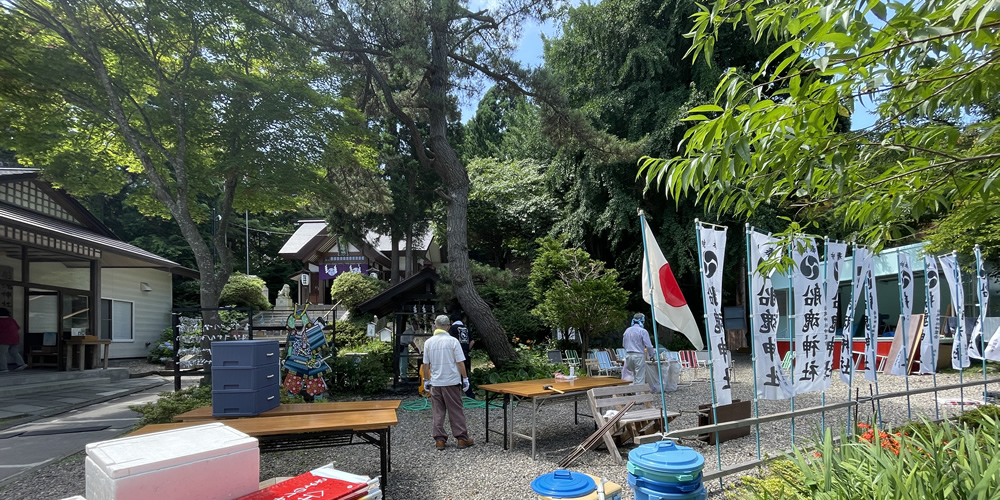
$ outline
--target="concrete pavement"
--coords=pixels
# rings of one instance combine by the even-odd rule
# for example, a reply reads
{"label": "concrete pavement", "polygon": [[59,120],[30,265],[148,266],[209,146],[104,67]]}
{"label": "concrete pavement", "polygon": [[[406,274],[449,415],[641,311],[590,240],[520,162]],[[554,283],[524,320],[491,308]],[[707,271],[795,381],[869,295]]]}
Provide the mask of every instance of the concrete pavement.
{"label": "concrete pavement", "polygon": [[157,400],[159,392],[173,390],[166,377],[148,376],[143,378],[128,379],[70,387],[54,385],[53,389],[39,387],[29,394],[0,395],[0,486],[36,468],[83,450],[88,443],[112,439],[130,430],[138,419],[138,414],[128,409],[128,406]]}

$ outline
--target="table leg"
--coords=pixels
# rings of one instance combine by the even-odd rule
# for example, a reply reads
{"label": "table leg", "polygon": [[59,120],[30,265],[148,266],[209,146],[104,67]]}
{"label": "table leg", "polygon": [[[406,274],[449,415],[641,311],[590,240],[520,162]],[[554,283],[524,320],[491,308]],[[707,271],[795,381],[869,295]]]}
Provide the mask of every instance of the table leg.
{"label": "table leg", "polygon": [[491,399],[490,395],[492,394],[490,391],[486,391],[484,397],[485,395],[485,420],[484,424],[485,430],[485,443],[489,443],[489,437],[490,432],[489,425],[489,410]]}
{"label": "table leg", "polygon": [[104,344],[104,350],[103,348],[104,353],[103,362],[103,369],[106,370],[108,369],[110,344]]}
{"label": "table leg", "polygon": [[393,471],[392,470],[391,459],[391,427],[386,429],[387,447],[387,452],[388,462],[387,467],[389,472]]}
{"label": "table leg", "polygon": [[503,407],[503,435],[504,450],[509,449],[508,432],[508,408],[510,405],[510,394],[504,394]]}
{"label": "table leg", "polygon": [[574,421],[575,425],[579,425],[578,418],[578,404],[579,400],[578,397],[574,396]]}
{"label": "table leg", "polygon": [[381,488],[384,493],[387,489],[388,477],[388,433],[387,429],[381,429],[379,433],[381,441],[379,448],[380,448],[381,476]]}
{"label": "table leg", "polygon": [[79,364],[79,370],[84,372],[85,366],[85,351],[86,351],[85,347],[82,343],[79,347],[79,358],[78,356]]}
{"label": "table leg", "polygon": [[535,459],[536,449],[536,437],[537,415],[538,407],[537,402],[537,398],[532,398],[532,424],[531,441],[532,449],[531,456],[533,461]]}

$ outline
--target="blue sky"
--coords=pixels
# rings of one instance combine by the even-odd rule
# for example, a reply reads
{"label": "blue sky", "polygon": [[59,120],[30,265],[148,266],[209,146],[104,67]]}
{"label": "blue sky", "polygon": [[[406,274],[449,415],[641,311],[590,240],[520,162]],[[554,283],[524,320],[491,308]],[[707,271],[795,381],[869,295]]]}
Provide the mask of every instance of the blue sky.
{"label": "blue sky", "polygon": [[[528,67],[537,67],[544,64],[542,34],[551,39],[562,33],[559,25],[554,19],[542,24],[534,22],[522,26],[522,36],[518,49],[515,53],[515,58]],[[869,109],[870,103],[855,102],[855,114],[852,117],[852,129],[856,130],[870,126],[876,121],[876,116]],[[462,123],[466,122],[474,116],[481,94],[470,99],[461,101]],[[495,7],[496,0],[473,0],[470,4],[470,9]],[[569,0],[574,5],[579,5],[581,0]]]}

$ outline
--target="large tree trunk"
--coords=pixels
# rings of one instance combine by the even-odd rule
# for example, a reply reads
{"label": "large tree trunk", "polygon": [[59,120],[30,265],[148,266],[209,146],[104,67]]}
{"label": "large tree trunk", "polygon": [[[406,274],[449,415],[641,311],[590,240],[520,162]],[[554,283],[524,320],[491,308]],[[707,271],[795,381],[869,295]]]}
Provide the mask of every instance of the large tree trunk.
{"label": "large tree trunk", "polygon": [[449,73],[446,42],[448,25],[443,15],[444,9],[432,7],[432,15],[440,16],[431,20],[432,40],[429,103],[429,143],[434,155],[433,166],[446,184],[448,201],[447,214],[447,244],[449,256],[449,271],[456,296],[471,322],[476,326],[481,341],[494,364],[500,366],[517,355],[488,305],[478,294],[471,277],[467,238],[467,215],[469,188],[470,183],[467,172],[447,138],[447,121],[446,110],[449,105],[448,90]]}

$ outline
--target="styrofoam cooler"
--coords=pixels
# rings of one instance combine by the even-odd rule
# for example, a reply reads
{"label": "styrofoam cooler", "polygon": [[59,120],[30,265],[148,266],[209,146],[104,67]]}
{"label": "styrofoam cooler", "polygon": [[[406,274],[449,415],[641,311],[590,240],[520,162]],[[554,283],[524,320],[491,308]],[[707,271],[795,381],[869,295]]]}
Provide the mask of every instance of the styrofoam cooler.
{"label": "styrofoam cooler", "polygon": [[86,499],[91,500],[228,500],[259,490],[259,451],[257,439],[217,422],[198,426],[176,429],[88,444],[86,448]]}

